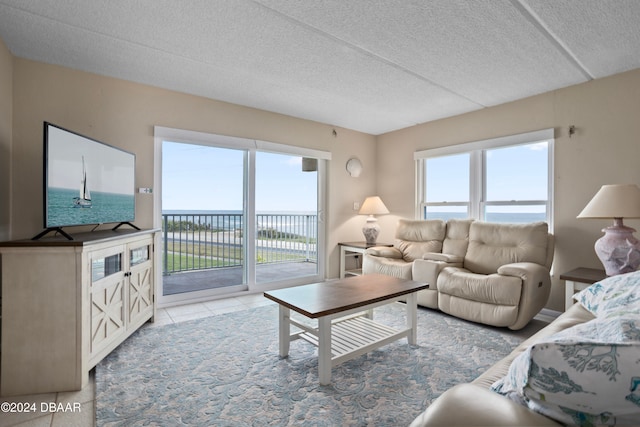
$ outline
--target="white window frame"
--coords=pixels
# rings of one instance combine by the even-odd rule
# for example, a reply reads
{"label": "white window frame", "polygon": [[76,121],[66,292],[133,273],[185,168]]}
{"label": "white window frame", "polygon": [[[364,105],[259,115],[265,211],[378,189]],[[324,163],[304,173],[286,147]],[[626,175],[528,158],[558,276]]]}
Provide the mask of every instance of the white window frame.
{"label": "white window frame", "polygon": [[[426,203],[426,159],[465,153],[470,153],[469,186],[469,218],[480,219],[485,206],[515,205],[546,205],[546,219],[551,231],[553,227],[554,173],[554,129],[550,128],[537,131],[471,142],[449,146],[414,152],[416,184],[416,205],[415,218],[422,219],[422,213],[427,206],[434,206],[438,203]],[[486,175],[485,152],[488,150],[513,146],[534,144],[547,141],[548,156],[547,199],[544,203],[540,200],[499,201],[493,202],[486,202]],[[451,207],[460,204],[450,203]]]}

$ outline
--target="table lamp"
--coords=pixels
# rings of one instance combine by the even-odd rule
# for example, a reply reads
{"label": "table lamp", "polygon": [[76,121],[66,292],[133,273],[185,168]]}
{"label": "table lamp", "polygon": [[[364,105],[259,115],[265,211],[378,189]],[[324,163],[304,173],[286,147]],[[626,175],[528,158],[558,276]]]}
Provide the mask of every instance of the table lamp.
{"label": "table lamp", "polygon": [[634,184],[617,184],[613,185],[603,185],[600,189],[576,218],[613,218],[615,224],[602,230],[605,234],[595,242],[595,252],[605,268],[606,274],[610,276],[636,271],[640,265],[640,243],[632,234],[637,230],[623,225],[623,218],[640,218],[640,188]]}
{"label": "table lamp", "polygon": [[359,214],[364,215],[369,215],[362,230],[366,240],[367,245],[371,246],[375,245],[379,234],[380,230],[377,220],[374,215],[388,214],[389,212],[379,196],[372,196],[366,198],[359,211]]}

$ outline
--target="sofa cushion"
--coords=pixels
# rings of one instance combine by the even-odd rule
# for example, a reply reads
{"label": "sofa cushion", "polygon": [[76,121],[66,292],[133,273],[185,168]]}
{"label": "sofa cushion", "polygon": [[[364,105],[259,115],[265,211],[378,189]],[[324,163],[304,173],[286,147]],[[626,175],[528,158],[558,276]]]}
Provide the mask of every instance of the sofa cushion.
{"label": "sofa cushion", "polygon": [[522,287],[522,281],[519,277],[511,276],[503,276],[496,274],[489,274],[489,275],[473,273],[463,268],[451,267],[446,267],[439,274],[437,280],[437,288],[439,292],[469,300],[499,305],[517,306],[519,304]]}
{"label": "sofa cushion", "polygon": [[551,323],[521,343],[507,356],[489,368],[478,377],[471,382],[474,384],[489,388],[494,383],[506,375],[513,360],[522,353],[530,346],[538,342],[545,340],[549,337],[559,332],[574,326],[594,319],[594,316],[579,304],[574,304]]}
{"label": "sofa cushion", "polygon": [[629,316],[640,316],[640,271],[618,275],[609,277],[588,287],[574,296],[576,300],[596,317]]}
{"label": "sofa cushion", "polygon": [[464,263],[464,267],[474,273],[487,274],[497,273],[498,267],[506,264],[520,262],[531,262],[544,265],[547,259],[548,227],[546,223],[542,222],[527,224],[508,224],[477,222],[472,222],[469,231],[469,244]]}
{"label": "sofa cushion", "polygon": [[458,255],[456,256],[464,257],[467,251],[469,242],[469,234],[470,224],[475,220],[471,220],[449,219],[446,225],[446,234],[443,243],[442,252],[445,254]]}
{"label": "sofa cushion", "polygon": [[598,318],[565,330],[529,347],[513,361],[506,376],[493,385],[492,389],[517,401],[535,411],[566,424],[593,425],[635,425],[640,419],[640,373],[638,369],[640,362],[640,318]]}
{"label": "sofa cushion", "polygon": [[[365,260],[363,264],[363,274],[383,274],[394,277],[403,279],[412,280],[412,263],[405,262],[404,260],[400,259],[377,257],[367,254],[365,254]],[[375,262],[367,262],[371,259],[367,257],[375,258]]]}
{"label": "sofa cushion", "polygon": [[402,253],[398,249],[394,247],[382,246],[377,246],[373,247],[370,247],[366,249],[365,253],[371,255],[378,257],[391,258],[402,259]]}
{"label": "sofa cushion", "polygon": [[396,239],[394,246],[402,252],[403,258],[406,262],[412,262],[417,259],[421,259],[425,253],[432,252],[442,252],[442,242],[445,236],[446,224],[443,220],[412,220],[400,219],[396,231]]}
{"label": "sofa cushion", "polygon": [[517,426],[536,427],[560,427],[561,425],[548,418],[533,412],[522,406],[510,401],[487,389],[471,384],[458,384],[446,391],[431,404],[426,411],[416,417],[409,427],[421,427],[425,426],[442,427],[460,426],[469,427],[513,427]]}

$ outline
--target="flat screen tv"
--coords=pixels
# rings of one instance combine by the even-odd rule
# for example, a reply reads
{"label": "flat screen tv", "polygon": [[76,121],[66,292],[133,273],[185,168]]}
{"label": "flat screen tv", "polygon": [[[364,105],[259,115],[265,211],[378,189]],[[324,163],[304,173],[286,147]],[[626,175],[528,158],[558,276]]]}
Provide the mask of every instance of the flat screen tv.
{"label": "flat screen tv", "polygon": [[71,239],[69,235],[62,231],[62,227],[114,223],[131,225],[135,218],[135,158],[134,154],[44,121],[44,231],[34,238],[35,240],[50,231],[55,230]]}

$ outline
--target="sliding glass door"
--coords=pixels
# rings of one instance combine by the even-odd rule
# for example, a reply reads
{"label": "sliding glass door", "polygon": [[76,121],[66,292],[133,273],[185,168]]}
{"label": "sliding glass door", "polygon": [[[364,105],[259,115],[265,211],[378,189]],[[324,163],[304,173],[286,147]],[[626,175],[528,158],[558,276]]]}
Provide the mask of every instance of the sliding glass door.
{"label": "sliding glass door", "polygon": [[162,141],[162,218],[163,240],[163,296],[221,289],[238,291],[246,288],[246,271],[244,237],[245,228],[244,181],[246,165],[246,152],[211,146]]}
{"label": "sliding glass door", "polygon": [[159,306],[245,292],[256,292],[273,288],[322,280],[323,262],[322,185],[326,159],[296,153],[296,148],[267,143],[267,149],[260,149],[255,141],[216,136],[213,141],[193,141],[156,135],[156,157],[162,168],[156,172],[156,187],[161,188],[160,203],[156,205],[156,215],[162,231],[162,273],[161,287],[158,291]]}
{"label": "sliding glass door", "polygon": [[[313,161],[306,160],[303,169],[303,158],[299,156],[261,152],[256,152],[256,190],[255,194],[256,218],[256,281],[260,283],[271,282],[303,276],[313,276],[318,273],[317,250],[318,232],[318,173]],[[306,167],[308,162],[312,167]]]}

